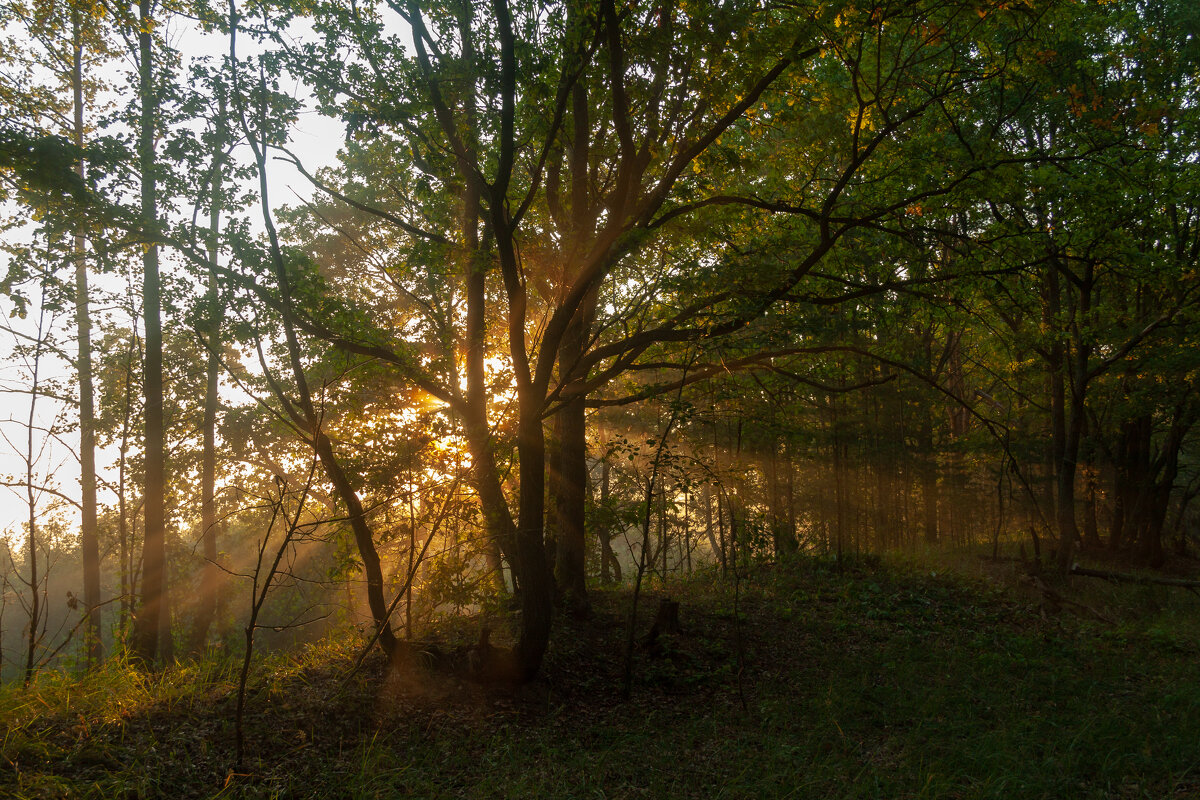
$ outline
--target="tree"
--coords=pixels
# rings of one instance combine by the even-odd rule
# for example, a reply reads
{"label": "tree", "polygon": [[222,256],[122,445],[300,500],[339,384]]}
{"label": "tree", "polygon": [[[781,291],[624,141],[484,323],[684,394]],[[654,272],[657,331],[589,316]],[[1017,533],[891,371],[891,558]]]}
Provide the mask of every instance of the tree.
{"label": "tree", "polygon": [[150,0],[139,0],[137,18],[122,21],[136,32],[139,100],[137,150],[140,173],[140,214],[143,280],[143,318],[145,327],[144,378],[145,411],[144,424],[145,480],[144,495],[145,525],[143,543],[141,602],[133,621],[133,651],[146,662],[173,659],[166,559],[166,514],[165,433],[163,421],[163,385],[162,288],[159,257],[160,223],[158,214],[156,149],[159,94],[157,86],[155,29],[158,24],[155,4]]}
{"label": "tree", "polygon": [[[1177,93],[1188,92],[1183,75],[1195,69],[1194,49],[1173,22],[1186,20],[1188,14],[1172,3],[1149,3],[1120,10],[1063,6],[1064,21],[1034,43],[1026,67],[1014,76],[1035,99],[1015,114],[1000,141],[1028,165],[996,172],[987,203],[992,219],[983,237],[999,244],[987,257],[1000,256],[1015,269],[1010,279],[1000,279],[991,304],[1012,336],[1022,338],[1041,361],[1046,386],[1055,531],[1060,569],[1067,570],[1079,544],[1100,545],[1091,507],[1082,539],[1077,514],[1080,455],[1102,450],[1105,399],[1094,391],[1110,371],[1123,371],[1128,377],[1177,335],[1171,329],[1187,329],[1196,290],[1188,274],[1195,259],[1195,234],[1188,222],[1195,199],[1182,152],[1195,150],[1187,136],[1157,134],[1161,125],[1182,132],[1178,115],[1190,104]],[[1131,443],[1148,427],[1130,418],[1123,422],[1126,456],[1145,445]],[[1152,541],[1145,544],[1145,557],[1159,561],[1162,551]],[[1139,481],[1126,474],[1117,490],[1118,498]],[[1186,430],[1189,413],[1181,409],[1177,420]]]}
{"label": "tree", "polygon": [[[399,290],[401,314],[321,275],[309,305],[283,310],[304,333],[388,365],[461,418],[471,450],[475,487],[491,530],[513,566],[523,608],[519,657],[527,676],[537,669],[550,630],[551,594],[545,551],[547,449],[544,419],[555,416],[559,456],[551,476],[559,506],[559,583],[581,607],[586,432],[582,415],[589,396],[652,352],[737,335],[788,295],[849,231],[894,217],[917,200],[935,198],[985,166],[973,160],[951,179],[877,163],[880,152],[913,152],[944,134],[932,117],[998,71],[971,48],[1008,48],[1032,22],[1016,13],[994,28],[965,6],[769,11],[731,7],[704,18],[669,9],[619,10],[609,2],[592,11],[569,3],[541,11],[497,1],[487,6],[391,4],[414,38],[409,52],[387,31],[382,6],[315,7],[323,40],[286,53],[295,72],[306,74],[324,105],[373,143],[351,143],[340,170],[313,178],[331,199],[313,218],[372,218],[391,232],[358,237],[345,225],[334,228],[362,251],[372,280]],[[495,464],[492,399],[488,397],[485,347],[502,343],[516,401],[513,425],[519,475],[513,504],[504,496]],[[739,256],[736,227],[776,229],[794,260],[785,266]],[[786,175],[759,168],[784,153],[801,168]],[[789,134],[807,112],[813,134]],[[734,86],[721,77],[735,67],[746,81]],[[349,67],[312,71],[311,64],[344,64]],[[718,248],[715,260],[700,257],[706,245]],[[733,291],[732,275],[754,276]],[[730,239],[699,233],[713,225]]]}
{"label": "tree", "polygon": [[[54,85],[45,86],[42,94],[27,91],[18,117],[30,125],[59,133],[73,145],[73,169],[81,187],[87,185],[84,151],[90,128],[86,119],[101,87],[94,75],[111,54],[99,8],[83,3],[5,2],[4,12],[24,29],[28,43],[26,52],[17,51],[28,68],[49,69]],[[88,662],[98,664],[102,654],[103,630],[101,609],[100,558],[97,530],[97,483],[95,453],[95,421],[87,244],[88,220],[84,214],[69,220],[49,218],[47,228],[62,227],[70,237],[73,266],[76,337],[75,365],[79,389],[78,411],[80,478],[80,535],[83,564],[83,601],[88,613]],[[62,98],[60,92],[65,89],[70,99]]]}
{"label": "tree", "polygon": [[215,98],[214,116],[207,137],[212,159],[208,181],[209,201],[208,239],[206,249],[209,262],[207,290],[203,302],[203,334],[207,351],[203,413],[201,424],[202,444],[200,485],[201,503],[200,527],[204,560],[198,606],[190,635],[189,650],[201,652],[218,609],[222,574],[218,559],[219,526],[216,503],[217,445],[217,425],[220,406],[220,386],[223,311],[218,274],[220,259],[220,226],[226,188],[224,184],[232,135],[228,125],[228,108],[225,85],[219,77],[211,84]]}

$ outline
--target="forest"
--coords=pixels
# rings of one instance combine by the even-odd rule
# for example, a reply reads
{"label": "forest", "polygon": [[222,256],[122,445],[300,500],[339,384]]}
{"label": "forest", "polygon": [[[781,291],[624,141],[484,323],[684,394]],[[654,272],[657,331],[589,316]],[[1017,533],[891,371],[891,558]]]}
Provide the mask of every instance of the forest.
{"label": "forest", "polygon": [[[1200,8],[1188,0],[320,0],[0,0],[0,491],[0,790],[21,797],[444,796],[1182,797],[1200,795],[1200,601],[1200,182]],[[652,780],[710,737],[774,765],[752,775],[711,753],[692,793]],[[977,716],[988,679],[1006,696],[985,707],[1002,733],[945,727]],[[896,718],[939,720],[941,733],[878,739]],[[576,760],[598,752],[662,762],[639,773]],[[836,697],[845,724],[813,722]],[[947,683],[926,686],[941,659]]]}

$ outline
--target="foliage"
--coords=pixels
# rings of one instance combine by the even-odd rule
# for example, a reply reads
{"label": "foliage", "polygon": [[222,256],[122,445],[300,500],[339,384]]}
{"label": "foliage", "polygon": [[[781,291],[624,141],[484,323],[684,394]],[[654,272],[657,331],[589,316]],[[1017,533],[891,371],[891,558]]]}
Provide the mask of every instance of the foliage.
{"label": "foliage", "polygon": [[[771,768],[751,773],[719,759],[696,766],[698,785],[744,794],[784,793],[783,776],[815,794],[1167,793],[1184,780],[1181,739],[1170,738],[1160,764],[1108,724],[1082,727],[1084,705],[1099,697],[1123,714],[1144,714],[1117,692],[1120,659],[1149,651],[1139,703],[1182,671],[1160,645],[1183,642],[1170,621],[1161,636],[1060,628],[975,589],[870,571],[871,556],[941,549],[1021,560],[1040,582],[1081,558],[1188,572],[1200,538],[1198,431],[1200,256],[1200,14],[1186,1],[970,0],[684,4],[443,0],[126,4],[5,0],[0,76],[0,220],[13,364],[35,352],[68,380],[16,372],[2,394],[53,394],[72,419],[23,423],[30,461],[42,438],[75,447],[95,427],[100,461],[99,556],[64,551],[64,586],[83,557],[116,609],[100,636],[120,660],[132,621],[157,606],[158,560],[166,552],[163,640],[188,639],[191,658],[232,648],[248,609],[235,601],[272,538],[270,510],[281,486],[309,486],[270,590],[254,600],[264,646],[284,650],[331,631],[359,630],[400,661],[421,651],[421,636],[466,614],[487,632],[461,652],[513,663],[520,682],[605,630],[580,628],[615,602],[595,581],[669,587],[687,575],[710,623],[741,619],[746,586],[761,653],[751,720],[685,714],[658,696],[663,724],[587,723],[564,754],[543,727],[521,731],[518,740],[563,762],[543,771],[486,725],[445,784],[432,767],[455,737],[412,744],[403,729],[366,744],[354,704],[340,711],[363,791],[475,792],[478,775],[503,774],[507,793],[540,793],[569,771],[595,768],[607,736],[622,737],[611,789],[662,789],[634,756],[656,737],[676,762],[687,738],[664,723],[685,718],[695,739],[745,736],[738,763],[758,747]],[[643,691],[719,692],[746,654],[723,636],[665,643],[637,665]],[[28,470],[29,554],[9,544],[0,610],[28,607],[40,504]],[[827,639],[839,646],[808,663],[769,645],[772,624],[804,643]],[[306,123],[317,117],[342,127],[314,156],[301,148]],[[260,674],[261,694],[281,699],[303,679],[280,666],[280,686]],[[88,491],[70,476],[47,484],[68,506]],[[1009,673],[1021,665],[1052,679],[1062,692]],[[416,755],[405,770],[386,764],[400,742]],[[1076,602],[1111,620],[1121,611],[1087,597]],[[1055,703],[1074,739],[1055,744]],[[303,188],[295,201],[276,190],[283,174]],[[993,702],[966,676],[1009,690]],[[3,658],[20,638],[8,616]],[[95,388],[95,425],[81,399]],[[200,728],[224,731],[216,710]]]}

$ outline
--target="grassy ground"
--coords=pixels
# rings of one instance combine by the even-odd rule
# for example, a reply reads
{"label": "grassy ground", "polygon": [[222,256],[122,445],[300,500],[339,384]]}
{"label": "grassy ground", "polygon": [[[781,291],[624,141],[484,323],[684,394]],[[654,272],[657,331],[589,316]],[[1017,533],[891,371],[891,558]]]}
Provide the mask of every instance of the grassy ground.
{"label": "grassy ground", "polygon": [[[597,593],[595,618],[587,624],[563,624],[539,681],[516,692],[488,690],[449,676],[418,671],[389,679],[378,661],[346,683],[352,643],[328,643],[291,658],[277,656],[261,665],[248,713],[250,756],[244,774],[231,776],[233,670],[219,665],[192,665],[148,677],[119,664],[85,678],[44,676],[29,690],[13,685],[0,690],[0,798],[288,797],[653,798],[1200,798],[1200,600],[1178,589],[1120,588],[1080,578],[1053,598],[1010,575],[969,576],[921,565],[858,563],[840,572],[828,563],[804,562],[785,569],[761,569],[741,580],[736,617],[731,584],[698,580],[669,588],[682,605],[684,632],[637,656],[632,700],[620,699],[620,661],[628,594]],[[650,593],[642,629],[648,628],[660,587]]]}

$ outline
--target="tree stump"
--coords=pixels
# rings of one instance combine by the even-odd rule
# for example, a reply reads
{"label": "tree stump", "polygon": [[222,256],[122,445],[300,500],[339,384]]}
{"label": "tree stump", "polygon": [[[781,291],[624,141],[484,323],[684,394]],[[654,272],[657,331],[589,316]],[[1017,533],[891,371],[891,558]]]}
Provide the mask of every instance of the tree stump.
{"label": "tree stump", "polygon": [[659,633],[676,634],[680,632],[680,623],[679,619],[680,603],[669,598],[661,598],[653,628],[658,628]]}
{"label": "tree stump", "polygon": [[642,641],[644,649],[655,650],[659,636],[663,634],[678,634],[681,629],[679,618],[680,603],[669,598],[661,598],[653,625]]}

